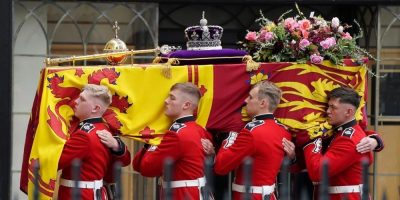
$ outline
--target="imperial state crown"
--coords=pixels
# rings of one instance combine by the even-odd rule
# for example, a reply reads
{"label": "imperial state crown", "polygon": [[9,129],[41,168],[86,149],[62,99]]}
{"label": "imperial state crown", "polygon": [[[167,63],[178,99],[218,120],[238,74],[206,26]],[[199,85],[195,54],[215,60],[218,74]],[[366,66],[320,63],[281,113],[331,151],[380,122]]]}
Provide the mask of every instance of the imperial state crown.
{"label": "imperial state crown", "polygon": [[207,21],[204,16],[204,12],[203,10],[202,18],[200,21],[200,26],[192,26],[185,29],[185,36],[187,40],[187,50],[217,50],[222,49],[221,42],[222,34],[224,29],[220,26],[214,25],[208,25],[207,27]]}

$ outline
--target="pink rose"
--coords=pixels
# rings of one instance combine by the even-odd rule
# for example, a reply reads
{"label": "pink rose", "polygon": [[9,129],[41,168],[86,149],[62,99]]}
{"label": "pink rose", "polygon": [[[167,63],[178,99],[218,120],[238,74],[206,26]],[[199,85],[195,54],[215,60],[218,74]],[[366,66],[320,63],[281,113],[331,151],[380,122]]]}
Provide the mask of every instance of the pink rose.
{"label": "pink rose", "polygon": [[267,32],[265,35],[265,40],[268,41],[272,41],[270,40],[274,39],[274,34],[271,32]]}
{"label": "pink rose", "polygon": [[319,64],[322,63],[323,59],[323,57],[316,54],[312,54],[310,57],[310,59],[311,63],[315,64]]}
{"label": "pink rose", "polygon": [[264,29],[261,29],[260,32],[259,36],[257,37],[258,41],[263,42],[265,41],[265,35],[268,31]]}
{"label": "pink rose", "polygon": [[301,30],[301,31],[303,38],[308,38],[308,37],[310,33],[306,30]]}
{"label": "pink rose", "polygon": [[273,33],[266,30],[262,30],[258,38],[258,40],[262,42],[266,41],[270,41],[274,38],[274,34]]}
{"label": "pink rose", "polygon": [[299,29],[302,30],[308,30],[312,28],[311,22],[309,20],[305,19],[302,19],[304,20],[300,20],[298,23],[299,25]]}
{"label": "pink rose", "polygon": [[320,46],[324,49],[328,49],[335,45],[336,45],[336,39],[333,37],[329,37],[331,38],[328,38],[320,42]]}
{"label": "pink rose", "polygon": [[289,17],[291,18],[286,18],[284,21],[284,27],[289,30],[292,31],[298,27],[300,25],[293,19],[295,18]]}
{"label": "pink rose", "polygon": [[257,36],[256,32],[248,32],[246,36],[245,37],[246,40],[251,41],[256,41],[257,37]]}
{"label": "pink rose", "polygon": [[350,33],[346,32],[342,34],[342,38],[344,39],[351,40],[352,39],[352,35],[351,37]]}
{"label": "pink rose", "polygon": [[302,50],[306,50],[304,49],[310,45],[310,42],[306,39],[302,39],[299,43],[299,48]]}
{"label": "pink rose", "polygon": [[331,37],[326,39],[330,42],[331,46],[332,46],[336,45],[336,41],[335,37]]}

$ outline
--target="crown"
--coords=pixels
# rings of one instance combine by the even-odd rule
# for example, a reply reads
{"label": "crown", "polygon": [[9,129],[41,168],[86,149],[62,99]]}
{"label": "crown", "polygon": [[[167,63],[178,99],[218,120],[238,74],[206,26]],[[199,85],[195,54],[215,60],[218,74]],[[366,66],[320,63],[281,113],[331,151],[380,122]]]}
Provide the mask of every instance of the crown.
{"label": "crown", "polygon": [[200,26],[192,26],[185,29],[185,36],[187,40],[187,50],[215,50],[222,49],[221,42],[221,41],[223,30],[222,26],[212,25],[207,26],[207,21],[204,17],[204,12],[203,10],[202,18],[200,21]]}

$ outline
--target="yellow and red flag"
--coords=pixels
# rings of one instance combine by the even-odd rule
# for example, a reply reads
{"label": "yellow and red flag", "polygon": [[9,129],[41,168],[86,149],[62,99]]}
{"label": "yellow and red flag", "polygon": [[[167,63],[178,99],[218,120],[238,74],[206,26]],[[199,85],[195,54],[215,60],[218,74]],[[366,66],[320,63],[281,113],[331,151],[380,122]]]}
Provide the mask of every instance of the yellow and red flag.
{"label": "yellow and red flag", "polygon": [[[261,80],[268,80],[277,84],[283,91],[283,97],[275,114],[282,123],[289,127],[300,141],[306,141],[313,137],[323,134],[329,127],[326,123],[324,112],[326,108],[326,93],[336,87],[347,86],[354,88],[364,96],[366,84],[365,78],[366,70],[364,66],[334,66],[327,61],[320,65],[285,63],[262,63],[258,70],[247,73],[245,64],[198,65],[176,66],[171,67],[171,79],[164,77],[162,73],[164,68],[160,65],[136,65],[114,66],[78,67],[49,67],[42,70],[41,77],[32,110],[31,117],[27,131],[20,184],[23,191],[32,194],[33,182],[33,174],[32,167],[35,162],[39,162],[40,166],[39,176],[40,194],[40,199],[51,199],[54,189],[54,185],[57,173],[58,160],[70,129],[76,121],[73,117],[72,105],[74,100],[79,94],[82,87],[87,83],[107,85],[113,94],[112,104],[105,114],[104,118],[113,130],[126,137],[152,144],[158,144],[162,135],[171,123],[164,113],[164,101],[168,94],[170,87],[177,82],[192,82],[200,88],[203,96],[201,100],[197,114],[197,122],[212,132],[218,132],[239,131],[245,124],[243,105],[251,86]],[[356,119],[361,119],[363,115],[359,111]],[[353,65],[350,60],[346,60],[346,65]]]}
{"label": "yellow and red flag", "polygon": [[198,112],[197,120],[199,124],[206,126],[212,102],[206,99],[212,99],[213,91],[213,65],[199,67],[195,65],[172,67],[172,79],[164,78],[161,65],[155,66],[130,66],[106,67],[102,66],[92,67],[50,67],[42,70],[40,82],[32,111],[32,115],[27,132],[27,138],[21,178],[21,189],[33,195],[33,164],[38,161],[40,165],[39,190],[41,199],[50,199],[53,195],[54,185],[57,172],[58,159],[62,151],[65,142],[69,134],[69,130],[77,120],[73,118],[73,102],[78,97],[81,90],[86,83],[107,85],[113,94],[111,107],[105,113],[104,118],[113,130],[124,136],[152,144],[159,144],[161,137],[155,137],[162,135],[171,122],[164,114],[164,100],[167,96],[171,86],[178,82],[192,82],[199,87],[203,95]]}

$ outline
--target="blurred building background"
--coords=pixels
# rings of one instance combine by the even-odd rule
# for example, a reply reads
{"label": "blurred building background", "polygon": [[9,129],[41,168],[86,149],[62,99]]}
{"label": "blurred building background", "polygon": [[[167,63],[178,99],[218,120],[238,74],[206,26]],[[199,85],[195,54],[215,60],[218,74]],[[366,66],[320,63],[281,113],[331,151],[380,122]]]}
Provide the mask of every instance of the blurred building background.
{"label": "blurred building background", "polygon": [[[272,20],[276,19],[287,10],[294,9],[294,1],[265,0],[240,1],[236,0],[194,1],[176,0],[111,2],[87,1],[10,1],[2,1],[0,8],[4,30],[1,34],[2,54],[1,90],[5,96],[2,100],[2,125],[5,139],[1,143],[1,155],[4,161],[1,166],[0,199],[27,199],[26,195],[19,190],[19,181],[26,130],[31,108],[38,83],[40,70],[45,66],[43,62],[46,58],[101,53],[105,43],[114,36],[112,26],[116,20],[120,25],[119,38],[126,42],[129,49],[149,49],[164,44],[185,47],[184,30],[187,26],[198,25],[203,10],[209,23],[222,26],[224,30],[221,44],[225,48],[236,48],[236,43],[244,38],[246,31],[259,29],[254,21],[262,10],[265,16]],[[355,18],[361,25],[364,31],[364,38],[358,42],[380,60],[370,63],[368,112],[371,128],[376,128],[385,141],[385,149],[377,155],[374,165],[370,168],[371,186],[375,199],[381,199],[383,191],[387,192],[388,199],[400,199],[400,147],[397,143],[400,138],[400,2],[396,0],[304,0],[299,2],[300,9],[307,15],[312,11],[328,20],[334,17],[351,24]],[[134,172],[130,166],[123,169],[124,199],[155,199],[155,180],[144,178]],[[153,56],[135,56],[135,63],[151,62]],[[126,140],[133,153],[142,145],[130,140]],[[83,65],[106,63],[101,61],[78,63]],[[7,27],[7,22],[12,25]],[[7,94],[12,96],[7,99]]]}

